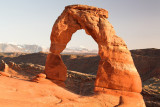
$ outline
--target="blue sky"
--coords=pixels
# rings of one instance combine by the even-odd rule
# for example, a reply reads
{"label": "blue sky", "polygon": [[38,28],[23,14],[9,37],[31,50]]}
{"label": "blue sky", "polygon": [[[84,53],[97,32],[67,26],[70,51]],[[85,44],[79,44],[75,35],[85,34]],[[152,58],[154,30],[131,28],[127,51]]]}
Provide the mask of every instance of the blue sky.
{"label": "blue sky", "polygon": [[[50,45],[50,34],[54,23],[57,18],[63,10],[65,6],[75,4],[82,4],[94,6],[105,9],[109,11],[109,16],[108,20],[111,22],[115,29],[117,35],[124,39],[129,49],[150,48],[160,48],[160,0],[0,0],[0,42],[6,43],[27,44],[35,44],[47,47],[51,46]],[[97,45],[91,37],[85,34],[84,30],[76,32],[67,46],[70,47],[85,47],[89,49],[98,49]]]}

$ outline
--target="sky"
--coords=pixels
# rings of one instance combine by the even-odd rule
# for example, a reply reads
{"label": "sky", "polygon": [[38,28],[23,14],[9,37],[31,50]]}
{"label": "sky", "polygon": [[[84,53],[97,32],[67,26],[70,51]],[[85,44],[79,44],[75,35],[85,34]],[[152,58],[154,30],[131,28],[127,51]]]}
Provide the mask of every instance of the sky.
{"label": "sky", "polygon": [[[112,25],[113,25],[117,35],[123,39],[126,43],[129,49],[155,48],[160,48],[160,0],[0,0],[0,43],[28,44],[36,44],[45,47],[50,47],[50,36],[52,28],[54,23],[58,17],[63,11],[65,6],[75,4],[82,4],[87,5],[94,6],[108,10],[109,14],[109,18],[108,19]],[[82,30],[78,30],[72,37],[71,41],[68,43],[67,47],[85,47],[89,49],[98,49],[98,46],[96,42]]]}

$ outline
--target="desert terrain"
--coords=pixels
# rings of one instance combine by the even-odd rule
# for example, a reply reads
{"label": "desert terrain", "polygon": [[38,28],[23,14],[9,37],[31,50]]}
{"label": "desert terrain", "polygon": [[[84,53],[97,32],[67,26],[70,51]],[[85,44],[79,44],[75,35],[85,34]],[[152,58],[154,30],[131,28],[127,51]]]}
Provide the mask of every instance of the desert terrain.
{"label": "desert terrain", "polygon": [[[120,2],[102,1],[91,2],[89,1],[81,2],[75,1],[74,4],[70,1],[56,1],[50,1],[46,2],[40,1],[26,1],[2,2],[0,7],[3,12],[1,32],[2,37],[0,43],[0,107],[83,107],[160,107],[160,51],[158,43],[159,38],[158,25],[159,9],[158,1],[148,1],[143,2],[137,1]],[[151,12],[151,16],[147,14]]]}
{"label": "desert terrain", "polygon": [[[98,55],[80,55],[62,54],[62,58],[68,70],[67,76],[67,80],[65,82],[65,88],[59,87],[53,82],[49,80],[40,80],[36,83],[30,81],[35,78],[37,74],[44,72],[45,68],[45,64],[46,58],[48,53],[38,52],[40,53],[0,53],[0,60],[2,60],[14,70],[7,71],[10,77],[0,76],[1,85],[0,89],[1,95],[1,105],[6,106],[14,105],[17,106],[24,104],[27,106],[30,105],[46,106],[50,106],[60,103],[62,99],[65,106],[66,104],[73,105],[75,104],[74,98],[79,99],[75,102],[83,105],[83,101],[87,98],[88,105],[97,98],[101,98],[101,96],[105,97],[109,97],[108,95],[100,94],[95,96],[94,88],[94,84],[98,67],[98,65],[100,58]],[[143,89],[142,93],[145,103],[147,107],[156,107],[160,105],[159,99],[160,93],[160,65],[159,67],[160,61],[160,49],[138,49],[136,50],[131,50],[132,56],[136,67],[141,77],[143,84]],[[60,89],[65,93],[65,97],[61,97],[61,95],[56,97],[55,96],[56,93],[60,93]],[[96,106],[104,102],[100,101],[95,104]],[[119,104],[106,101],[114,105]],[[10,66],[14,64],[14,66]],[[70,96],[70,98],[67,97]],[[111,104],[106,104],[109,105]]]}

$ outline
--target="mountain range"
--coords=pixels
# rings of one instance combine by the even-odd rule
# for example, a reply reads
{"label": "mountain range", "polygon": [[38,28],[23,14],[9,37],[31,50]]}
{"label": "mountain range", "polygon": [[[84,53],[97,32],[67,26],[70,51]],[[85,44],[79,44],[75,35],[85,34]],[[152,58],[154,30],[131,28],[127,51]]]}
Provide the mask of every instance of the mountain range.
{"label": "mountain range", "polygon": [[10,52],[14,52],[27,53],[34,53],[42,51],[44,52],[48,50],[47,49],[40,47],[42,46],[34,45],[26,45],[28,44],[20,45],[10,44],[4,43],[0,43],[0,52],[6,52],[6,53]]}
{"label": "mountain range", "polygon": [[[15,52],[26,53],[30,53],[45,52],[49,52],[49,48],[45,48],[41,46],[37,45],[31,45],[25,44],[21,45],[20,43],[20,45],[5,43],[0,43],[0,52],[6,52],[4,53]],[[71,47],[67,48],[61,53],[66,54],[74,54],[78,53],[76,54],[91,53],[96,54],[99,52],[96,50],[90,50],[86,48],[82,47],[84,48],[80,47]]]}

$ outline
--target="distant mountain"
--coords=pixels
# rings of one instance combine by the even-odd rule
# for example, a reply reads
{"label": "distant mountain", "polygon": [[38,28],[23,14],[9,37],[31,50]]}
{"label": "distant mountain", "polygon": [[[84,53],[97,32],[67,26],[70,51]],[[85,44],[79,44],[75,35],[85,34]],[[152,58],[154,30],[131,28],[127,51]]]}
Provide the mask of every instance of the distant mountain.
{"label": "distant mountain", "polygon": [[[15,52],[28,53],[34,53],[42,51],[43,52],[49,52],[49,48],[44,48],[40,46],[36,45],[29,45],[23,44],[25,45],[19,45],[4,43],[0,43],[0,52],[7,52],[7,53],[11,52]],[[89,49],[82,47],[84,48],[80,47],[68,47],[70,48],[66,48],[62,53],[63,54],[88,54],[88,53],[96,54],[99,52],[96,50],[87,50]]]}
{"label": "distant mountain", "polygon": [[33,53],[40,52],[41,51],[46,52],[49,50],[46,48],[42,48],[41,46],[35,45],[25,45],[27,44],[23,45],[19,45],[11,44],[4,43],[0,43],[0,52],[16,52],[29,53]]}
{"label": "distant mountain", "polygon": [[99,52],[96,50],[90,50],[86,48],[78,47],[68,47],[70,48],[66,48],[62,53],[63,54],[86,54],[84,53],[88,54],[87,53],[97,54]]}

